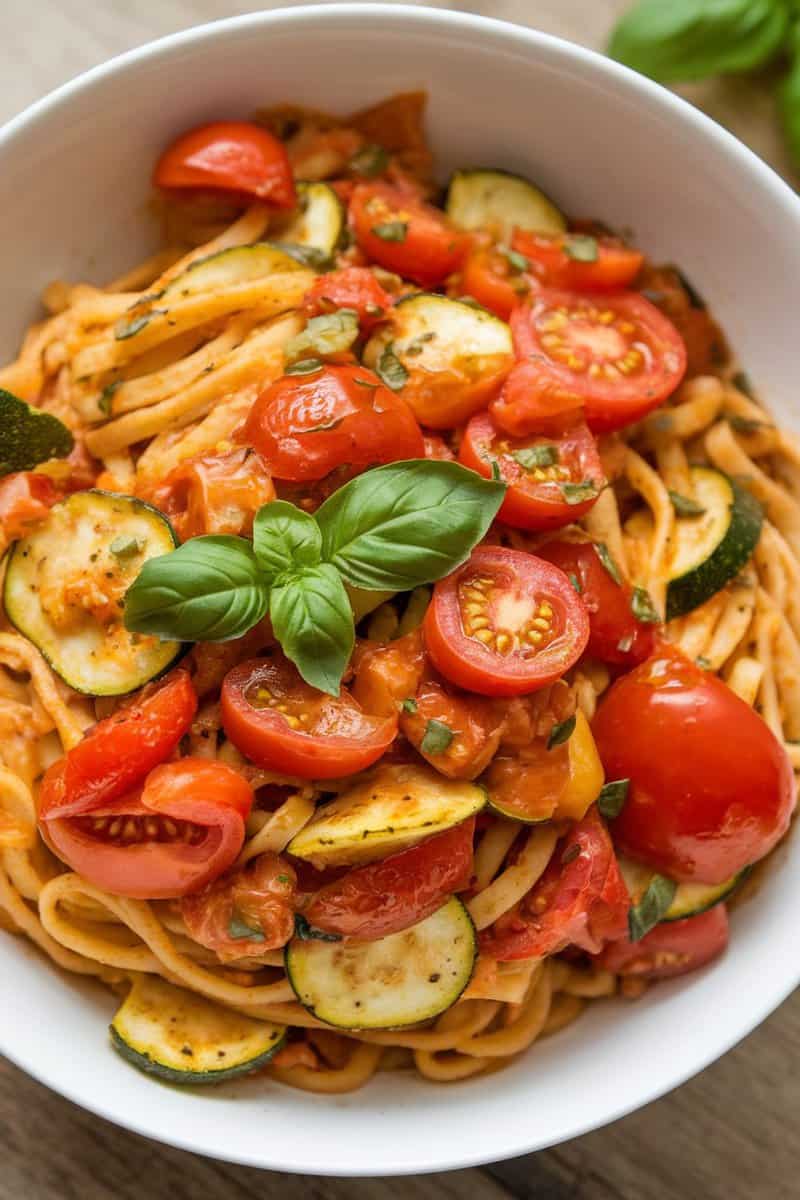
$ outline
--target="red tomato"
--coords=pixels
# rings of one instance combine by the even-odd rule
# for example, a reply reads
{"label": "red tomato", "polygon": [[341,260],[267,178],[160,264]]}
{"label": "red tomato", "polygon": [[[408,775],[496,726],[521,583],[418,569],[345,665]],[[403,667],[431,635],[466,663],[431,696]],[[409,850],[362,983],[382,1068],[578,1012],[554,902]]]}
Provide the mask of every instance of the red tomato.
{"label": "red tomato", "polygon": [[298,203],[290,164],[284,145],[264,128],[249,122],[232,121],[212,123],[195,128],[177,138],[160,157],[156,165],[153,178],[156,186],[167,189],[197,189],[231,191],[265,202],[275,209],[292,209]]}
{"label": "red tomato", "polygon": [[42,781],[39,794],[40,818],[68,817],[89,812],[124,797],[135,788],[151,770],[170,756],[190,726],[197,708],[197,695],[186,670],[177,670],[162,684],[144,690],[137,697],[91,728],[80,742],[48,769]]}
{"label": "red tomato", "polygon": [[[678,387],[686,368],[685,344],[671,322],[638,293],[628,292],[593,298],[567,291],[541,290],[512,314],[511,323],[516,353],[534,368],[531,378],[535,393],[549,401],[554,397],[566,404],[583,403],[590,428],[596,432],[612,431],[637,420],[658,405]],[[496,420],[511,432],[522,433],[521,421],[501,420],[501,411],[494,409]]]}
{"label": "red tomato", "polygon": [[442,437],[434,434],[425,434],[423,437],[425,458],[443,461],[454,461],[456,457]]}
{"label": "red tomato", "polygon": [[466,236],[453,228],[440,210],[389,184],[379,183],[357,185],[351,198],[349,212],[357,243],[370,260],[425,287],[436,287],[457,268],[468,245]]}
{"label": "red tomato", "polygon": [[202,890],[182,899],[180,905],[181,916],[192,939],[214,952],[223,963],[262,955],[286,944],[293,934],[296,878],[293,868],[275,853],[264,853],[237,870],[212,881]]}
{"label": "red tomato", "polygon": [[344,463],[354,472],[376,464],[424,457],[424,445],[417,421],[408,405],[380,382],[377,376],[361,366],[325,366],[309,375],[281,377],[263,391],[249,412],[241,437],[261,454],[272,474],[279,479],[297,482],[319,480]]}
{"label": "red tomato", "polygon": [[397,734],[397,716],[377,717],[365,713],[344,687],[336,698],[316,690],[304,682],[292,664],[279,654],[241,663],[225,676],[221,694],[222,723],[227,736],[246,757],[260,766],[303,778],[333,778],[351,774],[364,769],[381,757]]}
{"label": "red tomato", "polygon": [[[538,433],[558,436],[562,431],[584,421],[583,397],[565,392],[558,382],[552,384],[543,373],[538,361],[522,361],[514,364],[501,389],[489,405],[489,411],[498,429],[513,436],[524,437]],[[513,328],[514,320],[513,313],[511,321]]]}
{"label": "red tomato", "polygon": [[[503,716],[491,701],[458,692],[434,680],[424,678],[413,695],[415,706],[414,712],[402,711],[400,719],[401,732],[420,754],[440,773],[450,778],[473,779],[482,773],[497,752],[503,727]],[[447,746],[433,750],[427,748],[427,736],[431,728],[431,721],[435,723],[433,727],[443,726],[453,735]]]}
{"label": "red tomato", "polygon": [[564,573],[526,552],[485,545],[474,550],[468,562],[437,584],[423,624],[427,652],[438,671],[458,686],[490,696],[510,696],[536,691],[563,675],[581,655],[588,639],[589,623],[586,610]]}
{"label": "red tomato", "polygon": [[181,541],[203,534],[250,534],[255,512],[264,504],[275,498],[275,488],[260,456],[245,448],[238,448],[227,453],[201,455],[183,460],[161,481],[139,493],[168,516]]}
{"label": "red tomato", "polygon": [[351,266],[319,276],[305,297],[305,308],[310,317],[344,308],[356,310],[360,325],[365,332],[387,317],[393,305],[393,298],[380,284],[370,268]]}
{"label": "red tomato", "polygon": [[571,944],[591,953],[599,952],[605,941],[625,936],[630,901],[607,830],[594,806],[557,845],[545,872],[527,895],[478,937],[481,954],[502,962],[554,954]]}
{"label": "red tomato", "polygon": [[473,297],[477,302],[504,320],[508,320],[511,312],[520,302],[521,297],[528,289],[521,275],[513,273],[508,258],[493,246],[477,240],[463,264],[458,292]]}
{"label": "red tomato", "polygon": [[23,537],[37,524],[47,516],[50,508],[60,497],[53,482],[48,476],[31,472],[18,472],[6,476],[0,483],[0,526],[7,542]]}
{"label": "red tomato", "polygon": [[696,969],[720,955],[728,945],[728,918],[725,904],[718,904],[706,912],[681,920],[660,923],[640,940],[633,944],[626,936],[607,945],[595,959],[597,966],[624,976],[637,976],[652,979],[667,978],[684,974]]}
{"label": "red tomato", "polygon": [[[464,433],[459,452],[459,462],[487,478],[495,478],[497,471],[508,489],[497,519],[509,525],[526,530],[546,530],[575,522],[592,507],[606,481],[594,438],[584,424],[578,423],[554,438],[530,436],[516,439],[500,431],[489,413],[478,413],[471,419]],[[583,485],[587,485],[585,498],[579,499],[583,492],[575,490]],[[544,464],[537,465],[536,454]]]}
{"label": "red tomato", "polygon": [[163,899],[179,897],[199,889],[226,870],[238,855],[244,842],[246,818],[252,805],[253,789],[238,772],[220,761],[185,757],[154,768],[147,777],[143,789],[92,808],[89,814],[46,819],[44,835],[56,854],[90,883],[113,894],[140,899]]}
{"label": "red tomato", "polygon": [[786,752],[765,723],[717,677],[700,669],[675,648],[664,644],[651,658],[617,681],[602,699],[592,727],[607,779],[631,779],[625,807],[614,823],[614,841],[627,854],[678,880],[720,883],[768,853],[786,832],[795,803],[795,778]]}
{"label": "red tomato", "polygon": [[617,583],[604,565],[597,547],[590,542],[552,541],[539,548],[538,553],[577,581],[579,592],[589,615],[590,633],[587,648],[587,655],[607,663],[631,666],[641,662],[651,654],[654,646],[654,626],[636,621],[631,608],[632,589],[626,580]]}
{"label": "red tomato", "polygon": [[450,895],[468,887],[472,873],[474,818],[385,859],[350,871],[338,881],[327,885],[314,896],[304,914],[311,925],[327,932],[368,940],[378,939],[401,931],[421,921],[438,909]]}
{"label": "red tomato", "polygon": [[[516,229],[512,237],[512,249],[528,259],[533,273],[545,286],[583,291],[605,291],[630,287],[645,262],[643,254],[628,247],[618,239],[609,237],[588,237],[572,233],[549,235]],[[575,252],[591,252],[593,248],[596,256],[591,262],[575,256]]]}

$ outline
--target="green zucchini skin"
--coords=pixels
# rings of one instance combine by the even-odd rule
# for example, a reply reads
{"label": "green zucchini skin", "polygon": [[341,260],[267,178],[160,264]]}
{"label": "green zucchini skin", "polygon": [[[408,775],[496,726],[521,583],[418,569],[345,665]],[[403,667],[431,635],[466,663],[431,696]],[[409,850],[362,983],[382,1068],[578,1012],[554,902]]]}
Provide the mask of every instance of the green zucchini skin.
{"label": "green zucchini skin", "polygon": [[164,1065],[149,1055],[140,1053],[128,1045],[112,1025],[109,1029],[113,1047],[126,1061],[139,1070],[165,1082],[182,1086],[203,1085],[213,1085],[250,1074],[267,1064],[286,1043],[286,1033],[268,1050],[244,1063],[218,1071],[200,1072],[188,1070],[180,1071]]}
{"label": "green zucchini skin", "polygon": [[668,923],[700,915],[722,902],[731,898],[751,872],[752,867],[746,867],[736,875],[719,885],[710,885],[706,888],[698,884],[694,885],[680,884],[669,910],[662,919],[662,923]]}
{"label": "green zucchini skin", "polygon": [[554,234],[564,232],[567,226],[565,217],[547,195],[526,178],[503,170],[487,168],[457,170],[449,181],[445,205],[448,216],[460,228],[471,230],[486,226],[499,228],[504,238],[509,239],[515,226],[535,232]]}

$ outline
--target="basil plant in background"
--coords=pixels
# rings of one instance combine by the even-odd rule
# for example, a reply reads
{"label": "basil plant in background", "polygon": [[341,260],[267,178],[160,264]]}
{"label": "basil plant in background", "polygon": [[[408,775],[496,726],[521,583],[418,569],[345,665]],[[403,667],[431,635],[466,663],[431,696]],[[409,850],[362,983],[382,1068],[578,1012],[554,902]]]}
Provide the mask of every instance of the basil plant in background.
{"label": "basil plant in background", "polygon": [[796,164],[800,167],[800,0],[641,0],[619,21],[609,40],[608,52],[611,57],[662,83],[697,81],[714,75],[752,71],[776,61],[782,69],[778,95],[780,116],[788,145]]}

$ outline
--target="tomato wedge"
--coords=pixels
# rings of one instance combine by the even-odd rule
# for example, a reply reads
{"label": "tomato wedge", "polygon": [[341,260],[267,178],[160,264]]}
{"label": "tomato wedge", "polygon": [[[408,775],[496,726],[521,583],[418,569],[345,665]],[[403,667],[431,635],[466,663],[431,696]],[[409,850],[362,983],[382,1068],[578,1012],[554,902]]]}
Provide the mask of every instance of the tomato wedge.
{"label": "tomato wedge", "polygon": [[231,192],[265,202],[275,209],[293,209],[298,202],[290,163],[284,145],[264,128],[248,121],[212,122],[181,134],[162,154],[155,167],[153,179],[155,186],[166,189],[198,189]]}
{"label": "tomato wedge", "polygon": [[[415,749],[441,774],[455,779],[475,779],[487,767],[498,749],[503,727],[503,715],[491,701],[455,691],[432,678],[422,680],[413,695],[414,707],[412,712],[402,710],[400,721],[401,732]],[[438,743],[435,734],[440,734]]]}
{"label": "tomato wedge", "polygon": [[513,438],[499,429],[490,413],[479,413],[471,419],[464,433],[459,453],[459,461],[488,479],[499,477],[509,486],[497,519],[514,527],[532,531],[553,529],[576,521],[592,507],[606,482],[595,441],[585,424],[580,422],[553,438],[531,435],[525,438]]}
{"label": "tomato wedge", "polygon": [[572,944],[593,954],[600,951],[604,943],[625,936],[630,899],[614,854],[614,849],[606,827],[593,806],[558,844],[544,873],[527,895],[479,936],[480,953],[500,961],[511,961],[554,954]]}
{"label": "tomato wedge", "polygon": [[263,955],[266,951],[284,946],[294,933],[295,872],[288,862],[272,852],[259,855],[246,865],[211,882],[201,890],[183,898],[180,905],[181,916],[192,939],[216,953],[221,962],[227,962]]}
{"label": "tomato wedge", "polygon": [[423,624],[427,652],[439,672],[458,686],[490,696],[510,696],[536,691],[563,675],[582,654],[589,636],[589,620],[584,606],[562,571],[526,552],[485,545],[474,550],[468,562],[437,584]]}
{"label": "tomato wedge", "polygon": [[46,820],[86,813],[120,799],[135,788],[152,769],[169,757],[189,728],[197,708],[197,696],[187,671],[178,669],[162,684],[146,689],[131,702],[91,728],[80,742],[48,769],[42,781],[39,794],[39,816]]}
{"label": "tomato wedge", "polygon": [[314,316],[344,308],[354,310],[358,315],[361,328],[365,333],[389,316],[393,303],[393,297],[381,286],[370,268],[352,266],[329,272],[318,277],[306,295],[304,305],[309,316]]}
{"label": "tomato wedge", "polygon": [[[574,292],[543,289],[512,313],[511,324],[517,358],[529,361],[530,404],[539,397],[552,407],[559,399],[564,406],[583,404],[588,425],[595,432],[612,431],[637,420],[658,405],[678,387],[686,368],[686,350],[679,333],[664,315],[638,293],[624,292],[592,298]],[[537,430],[535,421],[526,428],[525,412],[515,413],[509,397],[505,409],[497,405],[492,412],[499,424],[516,435]]]}
{"label": "tomato wedge", "polygon": [[628,288],[633,282],[644,264],[644,255],[615,238],[572,233],[549,235],[515,228],[512,238],[512,249],[529,260],[531,273],[546,286],[581,291],[604,291]]}
{"label": "tomato wedge", "polygon": [[638,942],[631,942],[627,936],[608,944],[595,959],[597,966],[621,975],[653,979],[669,978],[690,972],[718,957],[727,948],[729,933],[727,908],[721,902],[705,912],[693,917],[658,924]]}
{"label": "tomato wedge", "polygon": [[[591,542],[552,541],[539,548],[538,553],[573,578],[589,616],[590,633],[586,654],[603,662],[631,667],[645,659],[652,653],[655,641],[654,625],[638,622],[631,609],[632,587],[621,575],[619,567],[609,555],[607,548],[597,546]],[[613,577],[616,571],[619,581]]]}
{"label": "tomato wedge", "polygon": [[623,852],[678,880],[721,883],[768,853],[786,833],[795,804],[795,777],[786,751],[763,720],[716,676],[699,668],[676,648],[665,644],[634,670],[617,681],[602,698],[592,726],[607,779],[631,779],[626,802],[614,825],[614,839]]}
{"label": "tomato wedge", "polygon": [[142,899],[177,898],[200,888],[226,870],[235,860],[244,842],[245,820],[252,806],[253,790],[239,772],[219,761],[196,758],[184,758],[155,767],[147,777],[143,789],[95,807],[81,815],[46,819],[43,833],[56,854],[91,884],[117,895]]}
{"label": "tomato wedge", "polygon": [[316,481],[345,463],[353,473],[376,464],[424,457],[424,444],[419,425],[407,403],[383,385],[374,373],[360,366],[326,366],[306,376],[284,375],[259,395],[248,416],[240,437],[259,452],[271,473],[278,479],[294,482]]}
{"label": "tomato wedge", "polygon": [[349,206],[350,219],[358,245],[370,261],[428,288],[438,286],[450,274],[456,270],[469,244],[468,238],[450,225],[442,211],[416,198],[408,192],[386,183],[360,184],[354,189]]}
{"label": "tomato wedge", "polygon": [[0,481],[0,527],[6,542],[23,537],[38,523],[46,517],[50,508],[59,498],[59,494],[53,482],[47,475],[31,472],[17,472],[7,476]]}
{"label": "tomato wedge", "polygon": [[529,289],[522,275],[514,271],[508,257],[494,246],[478,238],[464,261],[458,290],[460,294],[470,296],[483,306],[503,320],[507,319]]}
{"label": "tomato wedge", "polygon": [[439,908],[450,895],[467,887],[471,879],[475,819],[466,822],[385,859],[350,871],[339,880],[323,887],[312,899],[304,914],[311,925],[324,931],[367,940],[382,938],[401,931],[421,921]]}
{"label": "tomato wedge", "polygon": [[344,686],[337,698],[316,690],[304,682],[292,664],[278,653],[239,664],[224,679],[221,695],[222,722],[227,736],[244,755],[258,765],[303,778],[336,778],[363,770],[381,757],[397,733],[397,716],[375,717],[365,713]]}

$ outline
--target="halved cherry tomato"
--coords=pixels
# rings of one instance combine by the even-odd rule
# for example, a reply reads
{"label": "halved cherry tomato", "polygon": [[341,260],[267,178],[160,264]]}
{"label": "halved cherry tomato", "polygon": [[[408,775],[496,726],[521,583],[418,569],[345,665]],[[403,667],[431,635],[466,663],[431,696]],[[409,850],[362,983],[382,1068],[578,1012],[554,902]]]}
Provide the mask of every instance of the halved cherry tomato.
{"label": "halved cherry tomato", "polygon": [[583,653],[590,632],[587,611],[562,571],[525,552],[491,546],[477,547],[466,564],[436,584],[424,623],[425,646],[436,669],[458,686],[490,696],[511,696],[535,691],[563,675]]}
{"label": "halved cherry tomato", "polygon": [[92,727],[78,744],[48,769],[43,778],[39,794],[39,814],[42,820],[83,814],[118,800],[134,789],[151,770],[168,758],[189,728],[197,708],[197,696],[187,671],[177,670],[162,684],[144,690],[135,699]]}
{"label": "halved cherry tomato", "polygon": [[554,954],[572,944],[593,954],[600,951],[604,943],[625,936],[630,899],[619,869],[608,831],[593,806],[557,845],[545,872],[527,895],[479,936],[480,953],[500,961],[510,961]]}
{"label": "halved cherry tomato", "polygon": [[549,235],[515,228],[512,238],[512,249],[529,260],[532,274],[546,286],[581,291],[604,291],[628,288],[641,270],[644,260],[643,254],[625,245],[621,240],[611,237],[589,237],[572,233]]}
{"label": "halved cherry tomato", "polygon": [[335,778],[363,770],[381,757],[397,734],[397,716],[376,717],[364,712],[344,686],[337,698],[316,690],[304,682],[292,664],[281,655],[277,653],[240,664],[227,674],[222,687],[221,698],[222,723],[227,736],[244,755],[258,765],[303,778]]}
{"label": "halved cherry tomato", "polygon": [[[591,542],[553,541],[540,547],[538,553],[574,579],[580,595],[589,615],[590,633],[587,648],[588,655],[607,663],[632,666],[646,659],[652,652],[654,644],[654,626],[636,621],[631,608],[632,588],[623,577],[618,584],[604,564],[597,546]],[[611,559],[611,569],[620,570]]]}
{"label": "halved cherry tomato", "polygon": [[285,146],[263,127],[244,121],[210,123],[193,129],[177,138],[163,153],[156,164],[153,180],[156,186],[166,189],[200,189],[230,191],[262,201],[277,209],[290,209],[296,207],[297,199],[292,172]]}
{"label": "halved cherry tomato", "polygon": [[795,780],[786,751],[762,719],[717,677],[700,669],[676,648],[664,644],[645,662],[617,681],[601,700],[592,728],[608,779],[631,779],[625,806],[614,824],[614,840],[624,852],[675,879],[719,884],[768,853],[786,832],[795,805]]}
{"label": "halved cherry tomato", "polygon": [[52,817],[43,822],[45,839],[58,856],[92,884],[117,895],[143,899],[177,898],[199,889],[226,870],[236,858],[244,842],[246,818],[252,805],[253,789],[238,772],[220,761],[185,757],[153,768],[142,789],[69,817]]}
{"label": "halved cherry tomato", "polygon": [[[571,292],[543,289],[512,314],[511,323],[517,357],[529,360],[538,378],[535,388],[545,397],[562,397],[564,402],[583,402],[589,427],[595,432],[615,430],[641,418],[676,389],[686,370],[686,350],[679,333],[667,318],[639,294],[627,291],[600,297],[590,297]],[[524,433],[519,421],[502,420],[499,409],[494,410],[495,419],[511,432]]]}
{"label": "halved cherry tomato", "polygon": [[435,287],[457,268],[468,246],[468,237],[451,226],[440,210],[389,184],[381,182],[356,186],[351,198],[349,212],[357,243],[370,260],[425,287]]}
{"label": "halved cherry tomato", "polygon": [[658,924],[640,940],[632,943],[627,936],[608,944],[594,960],[599,967],[624,976],[636,976],[649,979],[669,978],[690,972],[718,957],[727,948],[729,931],[726,905],[719,903],[709,910],[696,916]]}
{"label": "halved cherry tomato", "polygon": [[284,946],[293,935],[296,875],[288,862],[273,853],[264,853],[233,872],[214,880],[203,889],[183,898],[180,904],[180,912],[191,938],[214,952],[223,963],[262,955],[267,951]]}
{"label": "halved cherry tomato", "polygon": [[[549,380],[537,361],[527,360],[515,363],[497,395],[490,402],[489,411],[499,430],[514,436],[524,437],[533,434],[557,436],[569,427],[583,422],[584,410],[582,397],[564,390],[559,381]],[[510,321],[514,324],[514,313]]]}
{"label": "halved cherry tomato", "polygon": [[554,438],[530,436],[516,440],[499,429],[489,413],[478,413],[471,419],[464,433],[459,452],[459,462],[487,478],[499,477],[509,485],[497,519],[522,530],[543,530],[556,528],[576,521],[592,507],[606,481],[595,441],[585,424],[578,423]]}
{"label": "halved cherry tomato", "polygon": [[420,922],[439,908],[449,896],[468,887],[472,873],[474,822],[473,818],[457,826],[387,858],[350,871],[339,880],[324,887],[314,896],[304,914],[311,925],[331,933],[368,940],[389,936]]}
{"label": "halved cherry tomato", "polygon": [[646,265],[638,283],[639,291],[671,321],[682,337],[686,348],[688,377],[707,373],[729,359],[729,352],[722,332],[700,298],[688,290],[687,283],[673,267]]}
{"label": "halved cherry tomato", "polygon": [[504,320],[508,320],[511,312],[520,302],[522,296],[528,289],[521,274],[513,272],[508,257],[490,243],[485,244],[482,239],[476,239],[463,264],[458,292],[472,297],[480,304]]}
{"label": "halved cherry tomato", "polygon": [[281,377],[262,392],[249,413],[241,437],[261,454],[268,468],[276,478],[296,482],[320,480],[337,467],[347,464],[352,473],[376,464],[424,457],[422,434],[409,405],[382,384],[374,373],[360,366],[326,366],[308,375]]}
{"label": "halved cherry tomato", "polygon": [[275,488],[260,456],[246,448],[238,448],[227,453],[200,455],[181,462],[155,485],[139,489],[139,494],[167,515],[181,540],[204,534],[250,534],[254,516],[259,507],[275,498]]}
{"label": "halved cherry tomato", "polygon": [[0,525],[4,537],[7,542],[23,537],[37,524],[47,516],[50,508],[59,498],[59,494],[52,480],[47,475],[31,472],[17,472],[6,476],[0,483]]}
{"label": "halved cherry tomato", "polygon": [[[401,732],[422,756],[440,773],[450,778],[473,779],[482,773],[498,749],[503,727],[503,716],[491,701],[462,693],[433,679],[422,680],[413,696],[414,711],[403,710],[400,719]],[[452,735],[447,745],[433,745],[437,748],[429,748],[431,728],[447,736]]]}
{"label": "halved cherry tomato", "polygon": [[313,316],[343,308],[357,311],[361,328],[366,332],[388,316],[393,304],[393,297],[380,285],[373,271],[365,267],[351,266],[319,276],[306,295],[304,303],[307,314]]}

